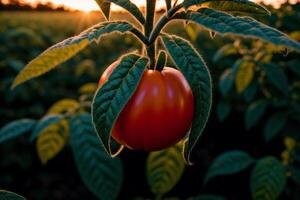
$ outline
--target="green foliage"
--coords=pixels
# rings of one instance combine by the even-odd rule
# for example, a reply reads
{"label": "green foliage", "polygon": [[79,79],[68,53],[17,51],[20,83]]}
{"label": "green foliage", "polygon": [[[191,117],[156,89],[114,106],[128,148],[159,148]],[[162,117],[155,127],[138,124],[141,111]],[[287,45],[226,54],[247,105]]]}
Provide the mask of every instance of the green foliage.
{"label": "green foliage", "polygon": [[275,29],[261,23],[251,18],[247,17],[235,17],[229,14],[222,12],[206,8],[202,8],[197,11],[190,11],[178,13],[174,18],[178,19],[189,20],[193,21],[202,25],[208,29],[212,31],[216,32],[220,34],[231,35],[235,35],[245,37],[255,38],[270,42],[276,45],[283,45],[292,49],[296,50],[300,52],[300,44],[293,40],[283,33]]}
{"label": "green foliage", "polygon": [[266,74],[268,79],[282,94],[287,95],[288,95],[289,90],[289,86],[287,78],[283,71],[277,66],[273,64],[266,64],[262,66],[262,67]]}
{"label": "green foliage", "polygon": [[194,5],[198,5],[200,7],[206,7],[218,10],[232,12],[236,13],[257,14],[265,14],[270,15],[270,12],[264,7],[260,5],[250,1],[246,0],[184,0],[183,6],[184,4],[185,8],[187,8]]}
{"label": "green foliage", "polygon": [[286,182],[286,171],[283,165],[274,157],[265,157],[257,162],[257,163],[251,174],[251,188],[252,196],[254,200],[276,200],[284,189]]}
{"label": "green foliage", "polygon": [[238,54],[238,49],[232,44],[227,44],[225,45],[218,50],[215,54],[213,58],[213,61],[216,62],[225,57],[232,55]]}
{"label": "green foliage", "polygon": [[0,129],[0,143],[1,143],[8,140],[13,139],[22,135],[28,132],[32,129],[36,122],[35,120],[29,119],[20,119],[22,120],[18,120],[11,122]]}
{"label": "green foliage", "polygon": [[109,20],[110,15],[110,11],[111,3],[107,2],[104,0],[95,0],[103,14],[107,21],[108,20]]}
{"label": "green foliage", "polygon": [[106,83],[97,91],[92,104],[92,110],[93,122],[99,136],[104,145],[105,149],[109,154],[113,156],[119,153],[123,148],[113,140],[111,140],[111,132],[114,124],[117,119],[119,114],[125,106],[128,101],[133,94],[136,89],[144,71],[146,68],[148,61],[147,59],[138,55],[132,54],[128,54],[121,59],[119,64],[113,72]]}
{"label": "green foliage", "polygon": [[82,179],[84,183],[91,192],[98,198],[102,200],[112,200],[117,199],[119,193],[122,185],[123,178],[122,163],[120,159],[116,158],[112,159],[105,151],[93,128],[91,117],[87,114],[81,114],[83,115],[74,116],[71,121],[71,144],[75,161],[80,174]]}
{"label": "green foliage", "polygon": [[282,113],[278,113],[276,114],[275,114],[270,117],[265,125],[264,130],[264,137],[267,142],[269,141],[279,133],[283,128],[286,122],[286,116]]}
{"label": "green foliage", "polygon": [[291,168],[290,166],[291,178],[295,184],[297,184],[300,188],[300,170],[297,168],[292,166]]}
{"label": "green foliage", "polygon": [[240,93],[244,92],[244,91],[251,83],[254,77],[254,69],[255,65],[253,62],[246,60],[244,60],[239,66],[236,73],[236,77],[235,82],[237,91]]}
{"label": "green foliage", "polygon": [[41,119],[36,125],[33,130],[30,139],[31,141],[35,140],[38,136],[40,134],[44,131],[45,128],[49,127],[49,126],[59,122],[64,117],[61,115],[47,115]]}
{"label": "green foliage", "polygon": [[258,100],[260,101],[253,102],[248,108],[245,114],[245,120],[246,128],[249,129],[256,125],[263,115],[265,111],[267,106],[267,102],[264,100]]}
{"label": "green foliage", "polygon": [[141,24],[144,24],[145,23],[145,19],[142,13],[139,9],[135,4],[128,0],[105,0],[105,1],[113,3],[123,8],[133,15]]}
{"label": "green foliage", "polygon": [[227,200],[223,197],[214,195],[200,195],[198,196],[197,196],[191,199],[192,200]]}
{"label": "green foliage", "polygon": [[182,142],[181,142],[174,146],[157,152],[153,152],[149,154],[147,161],[147,179],[151,189],[153,193],[157,195],[157,196],[161,196],[165,194],[173,188],[177,183],[180,179],[184,171],[185,167],[185,163],[182,157],[181,150],[182,146]]}
{"label": "green foliage", "polygon": [[195,50],[189,42],[177,36],[171,36],[163,35],[163,42],[171,57],[178,68],[184,75],[192,89],[194,97],[195,111],[190,134],[188,139],[184,147],[184,156],[187,162],[187,163],[191,164],[190,156],[191,152],[195,146],[207,122],[210,113],[212,101],[212,86],[210,74],[205,62],[198,52]]}
{"label": "green foliage", "polygon": [[226,102],[222,101],[220,101],[217,105],[217,114],[218,118],[222,123],[225,120],[230,113],[232,108],[231,109],[231,105]]}
{"label": "green foliage", "polygon": [[26,81],[41,75],[47,72],[56,67],[56,66],[72,57],[91,43],[95,41],[98,42],[102,36],[108,33],[115,32],[115,31],[123,33],[132,29],[132,25],[126,22],[117,21],[115,22],[102,22],[90,28],[76,36],[67,39],[49,48],[28,64],[18,75],[13,83],[12,88],[13,88],[22,83]]}
{"label": "green foliage", "polygon": [[25,200],[25,198],[19,195],[12,192],[7,191],[3,190],[0,190],[0,200]]}
{"label": "green foliage", "polygon": [[249,155],[245,152],[241,151],[230,151],[221,155],[217,158],[216,159],[210,167],[208,171],[204,180],[205,184],[206,183],[213,178],[217,176],[224,175],[228,175],[240,172],[248,167],[254,162],[254,159]]}

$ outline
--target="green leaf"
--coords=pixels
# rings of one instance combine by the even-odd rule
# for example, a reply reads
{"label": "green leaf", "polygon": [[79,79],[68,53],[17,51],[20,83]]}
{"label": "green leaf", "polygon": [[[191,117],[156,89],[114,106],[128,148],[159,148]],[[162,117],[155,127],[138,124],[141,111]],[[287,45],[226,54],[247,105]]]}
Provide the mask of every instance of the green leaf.
{"label": "green leaf", "polygon": [[146,67],[148,62],[146,58],[133,54],[128,54],[121,59],[119,64],[117,68],[113,72],[106,83],[97,91],[92,104],[92,110],[93,122],[99,136],[104,145],[106,151],[112,156],[116,156],[123,148],[113,140],[111,140],[111,132],[114,125],[120,113],[127,103],[135,91]]}
{"label": "green leaf", "polygon": [[300,188],[300,170],[298,168],[291,166],[290,169],[291,174],[291,178],[295,184],[297,184]]}
{"label": "green leaf", "polygon": [[263,40],[271,43],[275,45],[282,45],[300,52],[300,43],[291,39],[285,34],[273,28],[263,24],[249,17],[235,17],[229,14],[211,9],[206,8],[198,9],[198,12],[193,11],[181,12],[175,15],[174,18],[177,19],[190,20],[202,25],[211,31],[214,31],[220,34],[227,35],[235,35],[248,38],[255,38]]}
{"label": "green leaf", "polygon": [[200,7],[205,7],[223,11],[235,13],[257,14],[270,15],[272,14],[265,7],[250,1],[246,0],[184,0],[183,6],[184,4],[185,8],[189,8],[190,6],[197,5]]}
{"label": "green leaf", "polygon": [[217,176],[224,175],[228,175],[240,172],[250,166],[254,161],[254,159],[249,155],[245,152],[241,151],[231,151],[223,154],[215,159],[211,166],[210,166],[204,180],[205,184],[206,183],[213,178]]}
{"label": "green leaf", "polygon": [[191,152],[195,146],[208,120],[211,108],[212,100],[212,85],[210,73],[203,59],[200,55],[192,46],[189,42],[177,36],[163,35],[163,42],[171,57],[174,62],[179,69],[184,75],[193,91],[195,108],[194,116],[191,129],[188,140],[186,141],[184,149],[184,156],[187,163],[191,164],[190,160],[190,156]]}
{"label": "green leaf", "polygon": [[141,24],[143,24],[145,23],[145,19],[142,12],[139,9],[136,5],[129,0],[105,0],[105,1],[116,4],[117,5],[123,8],[133,15]]}
{"label": "green leaf", "polygon": [[286,184],[286,171],[284,167],[280,162],[280,161],[275,158],[270,156],[271,157],[266,157],[258,161],[258,162],[252,172],[250,181],[251,187],[252,196],[254,200],[274,200],[278,199],[279,196],[283,190]]}
{"label": "green leaf", "polygon": [[1,143],[8,140],[16,138],[28,132],[32,129],[36,122],[35,120],[29,119],[20,119],[22,120],[17,120],[9,123],[0,129],[0,143]]}
{"label": "green leaf", "polygon": [[268,120],[264,128],[264,137],[267,142],[268,142],[280,132],[283,128],[287,120],[285,115],[281,113],[279,113],[271,116]]}
{"label": "green leaf", "polygon": [[0,191],[0,200],[25,200],[25,198],[15,193],[9,191],[1,190]]}
{"label": "green leaf", "polygon": [[217,114],[219,121],[223,122],[227,117],[230,114],[231,110],[231,105],[226,102],[222,101],[220,101],[217,105]]}
{"label": "green leaf", "polygon": [[249,129],[256,125],[259,120],[260,120],[263,115],[265,111],[267,106],[267,102],[264,100],[260,100],[251,104],[248,108],[245,115],[245,120],[246,128]]}
{"label": "green leaf", "polygon": [[40,120],[39,121],[33,130],[33,131],[30,138],[31,141],[35,140],[38,136],[38,135],[42,133],[45,128],[49,127],[49,126],[59,122],[62,118],[63,120],[63,115],[47,115]]}
{"label": "green leaf", "polygon": [[239,68],[239,67],[243,61],[244,60],[240,59],[235,62],[233,67],[229,69],[226,69],[221,76],[219,82],[219,88],[223,96],[226,96],[232,88],[234,83],[234,81],[236,77],[237,71]]}
{"label": "green leaf", "polygon": [[254,77],[254,69],[255,65],[253,62],[246,60],[244,60],[239,66],[237,70],[235,80],[236,88],[238,92],[238,93],[242,93],[251,83]]}
{"label": "green leaf", "polygon": [[71,141],[70,141],[73,153],[74,158],[81,177],[84,183],[91,192],[98,198],[102,200],[112,200],[117,199],[119,193],[122,185],[123,179],[122,161],[118,158],[113,159],[108,156],[95,132],[90,115],[82,114],[83,115],[76,116],[71,119]]}
{"label": "green leaf", "polygon": [[286,63],[286,64],[290,70],[299,76],[300,76],[300,66],[299,68],[300,62],[297,60],[292,60]]}
{"label": "green leaf", "polygon": [[110,15],[110,11],[111,3],[107,2],[104,1],[106,0],[95,0],[106,19],[107,20],[109,20]]}
{"label": "green leaf", "polygon": [[225,45],[216,52],[213,58],[213,62],[217,62],[221,59],[228,56],[238,54],[238,49],[232,44],[228,44],[226,45]]}
{"label": "green leaf", "polygon": [[13,83],[12,88],[13,88],[22,83],[31,79],[39,76],[51,70],[61,63],[67,60],[73,56],[93,42],[99,42],[100,38],[105,34],[117,31],[123,33],[132,29],[132,25],[126,22],[118,21],[113,22],[102,22],[84,31],[78,35],[67,39],[49,48],[28,64],[25,67],[17,76]]}
{"label": "green leaf", "polygon": [[257,93],[259,85],[258,84],[257,80],[253,80],[251,84],[247,87],[243,93],[244,98],[247,103],[252,102],[255,97]]}
{"label": "green leaf", "polygon": [[154,152],[150,153],[147,159],[147,179],[150,186],[152,192],[157,195],[161,196],[165,194],[171,190],[177,183],[180,179],[184,171],[185,167],[185,161],[183,160],[181,151],[182,147],[182,142],[176,145],[158,152]]}
{"label": "green leaf", "polygon": [[206,195],[200,195],[193,198],[192,200],[227,200],[223,197],[214,195],[208,195],[204,194]]}
{"label": "green leaf", "polygon": [[288,95],[289,88],[288,79],[285,74],[279,67],[274,64],[264,64],[262,67],[266,74],[268,79],[280,92],[286,96]]}

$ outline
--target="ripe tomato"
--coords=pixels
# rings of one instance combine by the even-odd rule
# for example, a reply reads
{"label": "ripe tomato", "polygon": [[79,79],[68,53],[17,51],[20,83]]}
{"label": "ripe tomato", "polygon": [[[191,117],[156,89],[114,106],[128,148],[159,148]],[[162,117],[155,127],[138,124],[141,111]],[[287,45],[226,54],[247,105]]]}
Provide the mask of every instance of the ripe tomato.
{"label": "ripe tomato", "polygon": [[[186,134],[190,128],[194,112],[194,104],[193,95],[190,87],[181,72],[173,68],[165,67],[161,72],[156,70],[145,70],[137,89],[120,114],[112,130],[112,137],[121,144],[131,149],[150,151],[155,151],[163,149],[173,145],[180,141]],[[99,88],[106,82],[113,71],[117,66],[120,61],[116,61],[108,67],[101,77],[99,83]]]}

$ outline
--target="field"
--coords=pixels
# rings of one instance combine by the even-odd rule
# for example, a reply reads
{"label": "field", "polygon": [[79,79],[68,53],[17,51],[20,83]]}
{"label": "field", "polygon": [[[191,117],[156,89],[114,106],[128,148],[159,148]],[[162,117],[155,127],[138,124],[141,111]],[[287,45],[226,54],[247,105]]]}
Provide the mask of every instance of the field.
{"label": "field", "polygon": [[[223,37],[219,34],[215,35],[192,23],[181,26],[185,22],[175,22],[168,25],[165,31],[181,36],[191,41],[199,52],[204,57],[211,72],[213,81],[213,106],[208,123],[193,153],[194,166],[186,166],[180,182],[161,199],[187,199],[202,194],[216,195],[230,200],[251,199],[252,171],[255,163],[265,158],[271,158],[286,167],[285,178],[275,175],[274,189],[277,183],[283,187],[278,199],[287,199],[296,200],[300,198],[300,73],[300,60],[297,52],[254,39],[238,39],[233,36]],[[104,20],[100,13],[62,12],[0,12],[0,117],[0,127],[12,121],[24,118],[40,120],[52,105],[62,99],[73,99],[80,100],[86,98],[83,86],[88,90],[93,90],[105,68],[122,55],[137,50],[142,53],[141,45],[131,34],[103,36],[98,44],[93,44],[59,67],[40,77],[29,81],[13,90],[10,87],[15,77],[26,64],[50,46],[67,38],[76,35],[88,27]],[[18,193],[30,199],[56,200],[63,199],[97,199],[94,195],[86,188],[78,173],[69,142],[52,158],[45,158],[39,153],[40,149],[37,141],[31,142],[24,136],[0,144],[0,188]],[[126,149],[120,154],[123,164],[123,184],[118,199],[153,199],[154,197],[148,184],[145,169],[148,153]],[[292,6],[286,4],[279,10],[272,10],[273,15],[269,17],[253,17],[284,32],[296,40],[300,42],[300,3]],[[216,158],[232,151],[244,152],[252,158],[251,163],[235,173],[226,173],[226,166],[204,183],[208,170]],[[112,19],[135,21],[125,13],[113,13]],[[244,160],[229,160],[233,166]],[[174,67],[172,62],[169,58],[168,65]],[[249,64],[249,60],[255,61],[255,65]]]}

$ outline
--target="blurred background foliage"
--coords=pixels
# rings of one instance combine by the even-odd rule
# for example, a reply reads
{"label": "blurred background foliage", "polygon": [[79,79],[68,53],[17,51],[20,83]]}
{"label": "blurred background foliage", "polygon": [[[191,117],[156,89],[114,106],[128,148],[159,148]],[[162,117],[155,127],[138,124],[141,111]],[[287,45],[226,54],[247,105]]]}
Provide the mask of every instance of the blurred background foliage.
{"label": "blurred background foliage", "polygon": [[[150,154],[126,150],[120,156],[123,163],[115,173],[123,180],[120,190],[110,194],[107,190],[106,198],[114,193],[120,199],[151,199],[155,198],[174,199],[300,199],[300,61],[298,53],[257,40],[229,38],[224,38],[206,31],[194,24],[179,26],[177,21],[168,25],[166,31],[182,36],[190,40],[206,60],[213,76],[214,88],[214,107],[207,127],[195,150],[193,159],[196,163],[192,166],[184,166],[177,146],[163,151]],[[48,47],[66,38],[74,35],[103,19],[99,13],[61,12],[0,12],[0,117],[0,128],[13,120],[27,118],[39,120],[47,113],[55,114],[59,123],[49,127],[34,141],[35,146],[23,136],[15,140],[11,140],[0,145],[0,188],[16,192],[30,199],[96,199],[97,195],[94,186],[84,186],[89,180],[79,178],[85,170],[92,170],[89,165],[80,165],[77,161],[82,153],[68,147],[70,142],[79,145],[81,141],[69,135],[69,125],[58,117],[66,112],[65,108],[75,108],[77,103],[91,99],[100,75],[107,66],[123,54],[140,47],[138,42],[130,35],[120,35],[116,34],[102,38],[100,44],[88,48],[58,68],[11,91],[11,83],[18,72],[32,59]],[[279,10],[270,8],[273,16],[261,18],[254,17],[284,32],[296,40],[300,42],[300,3],[294,5],[284,4]],[[45,153],[43,145],[47,134],[57,133],[54,150]],[[132,20],[129,16],[123,13],[114,13],[111,18]],[[102,153],[95,150],[97,155],[104,160]],[[87,142],[96,147],[91,137]],[[89,112],[88,106],[82,110]],[[90,132],[89,126],[84,131]],[[74,129],[77,135],[80,130]],[[76,161],[80,175],[76,168]],[[83,116],[83,121],[88,119]]]}

